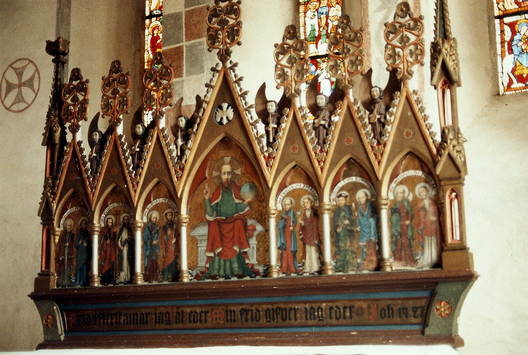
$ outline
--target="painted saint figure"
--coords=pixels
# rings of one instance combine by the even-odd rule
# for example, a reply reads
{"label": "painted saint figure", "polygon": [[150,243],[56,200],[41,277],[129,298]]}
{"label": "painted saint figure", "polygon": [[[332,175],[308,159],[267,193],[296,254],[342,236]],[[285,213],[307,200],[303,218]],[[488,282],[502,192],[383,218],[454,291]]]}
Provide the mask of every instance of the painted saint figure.
{"label": "painted saint figure", "polygon": [[377,221],[378,217],[375,209],[371,202],[368,190],[362,189],[357,192],[356,197],[359,204],[358,210],[356,213],[357,219],[356,226],[359,232],[359,245],[361,248],[361,253],[358,265],[358,269],[372,271],[377,269],[379,264],[378,236],[377,225]]}
{"label": "painted saint figure", "polygon": [[391,247],[395,263],[401,266],[414,266],[414,231],[412,223],[413,213],[411,205],[407,198],[409,193],[407,187],[403,185],[399,185],[394,188],[394,193],[396,201],[394,205],[390,210],[391,214],[390,220],[391,226]]}
{"label": "painted saint figure", "polygon": [[113,217],[108,217],[106,220],[105,226],[101,233],[100,250],[101,278],[101,283],[104,285],[113,284],[115,280],[114,276],[116,257],[116,231],[114,227],[114,221]]}
{"label": "painted saint figure", "polygon": [[208,221],[208,239],[205,253],[207,258],[206,263],[207,270],[203,278],[214,278],[221,277],[226,278],[235,277],[255,276],[254,272],[248,267],[249,259],[247,252],[250,247],[246,231],[247,225],[247,217],[250,212],[250,204],[254,198],[244,200],[241,195],[240,187],[233,180],[233,167],[227,162],[220,167],[221,183],[211,195],[209,185],[205,184],[203,192],[206,206],[206,217]]}
{"label": "painted saint figure", "polygon": [[160,281],[160,274],[158,260],[160,249],[160,232],[157,223],[159,216],[158,211],[152,211],[149,215],[149,220],[143,232],[143,244],[144,266],[144,281],[149,282]]}
{"label": "painted saint figure", "polygon": [[318,212],[313,209],[313,197],[309,195],[302,198],[302,201],[304,209],[300,218],[300,238],[304,244],[303,253],[304,266],[302,271],[305,273],[312,273],[319,272],[320,268],[320,262],[319,258],[321,241],[319,231],[319,219]]}
{"label": "painted saint figure", "polygon": [[347,204],[349,195],[346,191],[342,191],[337,196],[337,200],[338,206],[334,212],[333,227],[335,238],[335,247],[336,261],[335,270],[338,272],[346,272],[354,270],[356,267],[356,248],[352,208]]}
{"label": "painted saint figure", "polygon": [[57,244],[58,248],[56,256],[56,272],[58,277],[57,286],[62,287],[72,286],[73,272],[73,264],[75,259],[74,250],[75,235],[73,232],[73,220],[67,219],[65,222],[65,229],[61,233]]}
{"label": "painted saint figure", "polygon": [[92,256],[92,247],[91,236],[87,228],[88,222],[87,218],[83,218],[80,222],[80,227],[78,231],[75,240],[76,258],[75,269],[75,286],[86,286],[90,283],[88,278],[90,263]]}
{"label": "painted saint figure", "polygon": [[316,103],[319,110],[316,112],[313,124],[314,129],[316,133],[317,141],[320,148],[324,145],[328,130],[330,126],[331,116],[330,111],[328,105],[328,97],[323,94],[316,94]]}
{"label": "painted saint figure", "polygon": [[118,280],[119,283],[129,283],[132,279],[133,269],[134,271],[135,242],[133,232],[130,221],[129,215],[125,214],[122,218],[122,225],[119,231],[118,236],[118,263],[120,266],[120,270]]}
{"label": "painted saint figure", "polygon": [[279,233],[278,236],[278,248],[281,254],[281,266],[280,273],[288,275],[301,272],[298,268],[296,254],[298,249],[295,229],[297,225],[297,219],[293,210],[294,200],[290,197],[285,197],[283,204],[284,210],[277,224]]}
{"label": "painted saint figure", "polygon": [[419,242],[423,249],[423,254],[419,263],[421,267],[431,267],[439,261],[440,251],[440,239],[438,215],[438,208],[434,200],[430,198],[431,187],[426,183],[418,184],[416,191],[417,196],[421,199],[418,204],[417,212],[419,219],[417,227],[417,231],[419,235]]}
{"label": "painted saint figure", "polygon": [[178,251],[178,240],[179,232],[176,224],[174,220],[174,211],[170,209],[164,212],[166,223],[162,228],[164,248],[162,275],[162,279],[165,281],[175,281],[178,275],[177,271],[178,267],[178,261],[177,257]]}

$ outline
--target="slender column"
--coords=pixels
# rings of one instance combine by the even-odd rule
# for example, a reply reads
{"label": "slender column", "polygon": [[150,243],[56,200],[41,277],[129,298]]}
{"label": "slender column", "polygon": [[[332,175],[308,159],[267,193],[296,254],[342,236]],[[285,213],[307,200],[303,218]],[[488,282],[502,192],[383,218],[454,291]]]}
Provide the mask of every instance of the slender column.
{"label": "slender column", "polygon": [[142,261],[142,245],[141,240],[142,242],[142,235],[141,233],[144,222],[140,220],[134,220],[133,224],[133,228],[135,243],[135,266],[133,282],[135,284],[143,284],[143,274],[141,269]]}
{"label": "slender column", "polygon": [[270,208],[268,212],[269,230],[269,248],[270,262],[270,266],[268,270],[268,276],[276,278],[279,277],[279,269],[277,265],[277,238],[275,226],[276,226],[276,218],[277,210],[274,208]]}
{"label": "slender column", "polygon": [[190,281],[188,269],[187,252],[187,227],[189,220],[189,215],[180,215],[178,220],[180,227],[180,258],[181,270],[179,274],[179,281],[184,282],[188,282]]}
{"label": "slender column", "polygon": [[51,246],[51,253],[50,268],[50,272],[55,272],[55,256],[57,248],[56,249],[60,234],[60,229],[58,228],[54,228],[56,229],[51,229],[53,232]]}
{"label": "slender column", "polygon": [[334,274],[334,268],[332,264],[331,253],[331,248],[330,233],[331,229],[330,220],[330,216],[331,204],[327,202],[324,202],[321,207],[323,218],[323,253],[324,261],[322,269],[322,274],[329,275]]}
{"label": "slender column", "polygon": [[90,285],[95,287],[100,286],[100,281],[98,264],[99,260],[99,235],[101,228],[98,223],[94,223],[89,227],[91,227],[92,241],[92,263],[91,267],[92,271],[92,275],[90,279]]}
{"label": "slender column", "polygon": [[392,264],[390,260],[390,241],[388,223],[388,197],[380,197],[378,200],[378,206],[380,210],[381,230],[381,271],[392,271]]}

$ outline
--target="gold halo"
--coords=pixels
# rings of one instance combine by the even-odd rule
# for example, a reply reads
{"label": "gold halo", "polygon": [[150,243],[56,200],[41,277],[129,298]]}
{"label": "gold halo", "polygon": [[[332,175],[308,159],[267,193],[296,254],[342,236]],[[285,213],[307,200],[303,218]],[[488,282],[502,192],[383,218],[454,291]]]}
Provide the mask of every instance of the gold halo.
{"label": "gold halo", "polygon": [[233,174],[232,179],[233,182],[237,183],[240,177],[241,173],[241,169],[240,164],[235,158],[231,157],[225,157],[218,160],[214,165],[212,174],[214,183],[219,186],[221,182],[221,176],[220,178],[221,170],[222,165],[231,165]]}
{"label": "gold halo", "polygon": [[526,23],[528,26],[528,19],[522,19],[520,20],[516,23],[515,28],[516,32],[519,32],[519,25],[522,23]]}

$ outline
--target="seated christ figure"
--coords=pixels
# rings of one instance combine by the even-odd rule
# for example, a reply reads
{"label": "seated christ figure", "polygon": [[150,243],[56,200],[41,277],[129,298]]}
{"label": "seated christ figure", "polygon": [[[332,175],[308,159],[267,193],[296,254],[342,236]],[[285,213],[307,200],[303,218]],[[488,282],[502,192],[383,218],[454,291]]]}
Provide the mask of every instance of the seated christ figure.
{"label": "seated christ figure", "polygon": [[241,189],[233,180],[233,166],[226,162],[220,168],[221,183],[211,195],[209,185],[205,184],[203,192],[205,200],[206,212],[206,217],[208,221],[208,239],[205,253],[207,257],[206,264],[206,272],[203,277],[212,279],[221,277],[226,278],[236,277],[241,278],[246,276],[255,277],[254,271],[248,266],[249,260],[247,252],[250,247],[246,231],[247,225],[247,217],[251,211],[250,204],[253,198],[244,200],[241,195]]}

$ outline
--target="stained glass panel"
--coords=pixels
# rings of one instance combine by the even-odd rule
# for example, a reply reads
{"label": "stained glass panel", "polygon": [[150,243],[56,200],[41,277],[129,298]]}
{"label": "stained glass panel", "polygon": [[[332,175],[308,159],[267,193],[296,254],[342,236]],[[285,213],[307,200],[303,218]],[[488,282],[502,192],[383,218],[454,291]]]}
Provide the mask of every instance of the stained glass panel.
{"label": "stained glass panel", "polygon": [[150,68],[152,65],[152,60],[154,53],[162,51],[162,24],[163,4],[163,0],[146,0],[145,15],[145,61],[145,68]]}
{"label": "stained glass panel", "polygon": [[506,0],[495,0],[495,17],[498,63],[500,94],[528,91],[528,1]]}
{"label": "stained glass panel", "polygon": [[338,20],[342,13],[342,0],[300,0],[300,26],[301,38],[306,39],[310,46],[310,57],[328,54],[328,40],[331,35],[337,31]]}

